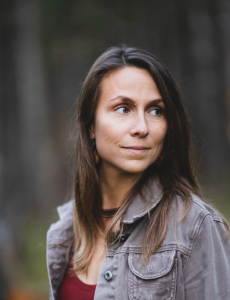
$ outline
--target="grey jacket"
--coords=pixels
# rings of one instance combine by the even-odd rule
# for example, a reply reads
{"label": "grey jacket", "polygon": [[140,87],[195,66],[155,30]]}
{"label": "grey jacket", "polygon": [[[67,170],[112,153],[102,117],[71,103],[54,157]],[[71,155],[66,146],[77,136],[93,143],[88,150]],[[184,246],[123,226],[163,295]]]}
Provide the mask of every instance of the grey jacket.
{"label": "grey jacket", "polygon": [[[99,300],[135,300],[214,300],[230,300],[230,239],[225,239],[226,231],[222,221],[217,212],[197,197],[193,195],[193,205],[187,216],[175,227],[175,220],[179,220],[183,209],[183,204],[178,196],[174,201],[174,205],[178,203],[178,214],[172,207],[170,220],[164,241],[156,253],[152,254],[146,266],[142,261],[142,240],[149,221],[148,211],[154,212],[154,209],[161,198],[161,190],[154,184],[151,191],[146,191],[147,204],[138,196],[134,198],[125,213],[123,219],[125,231],[120,241],[107,250],[106,257],[101,269],[97,285],[94,299]],[[61,220],[51,225],[47,235],[47,263],[51,294],[49,299],[56,300],[58,287],[61,283],[68,265],[73,238],[73,213],[74,201],[70,201],[57,209]]]}

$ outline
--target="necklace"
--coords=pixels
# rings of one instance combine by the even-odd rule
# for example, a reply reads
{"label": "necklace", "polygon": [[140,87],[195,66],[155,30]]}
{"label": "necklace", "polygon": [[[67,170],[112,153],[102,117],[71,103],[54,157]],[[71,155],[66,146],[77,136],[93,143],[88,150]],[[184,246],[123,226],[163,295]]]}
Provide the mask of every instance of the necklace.
{"label": "necklace", "polygon": [[116,213],[119,209],[120,207],[116,208],[110,209],[102,209],[102,218],[112,218]]}

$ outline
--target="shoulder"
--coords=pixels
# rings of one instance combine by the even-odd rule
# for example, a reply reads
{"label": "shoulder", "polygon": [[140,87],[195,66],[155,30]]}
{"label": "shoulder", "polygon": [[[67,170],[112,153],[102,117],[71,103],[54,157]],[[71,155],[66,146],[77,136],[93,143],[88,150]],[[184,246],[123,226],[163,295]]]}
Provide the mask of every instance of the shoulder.
{"label": "shoulder", "polygon": [[184,216],[185,208],[185,204],[181,197],[177,196],[174,200],[169,221],[165,239],[163,243],[170,244],[178,244],[180,249],[184,249],[184,252],[189,255],[192,250],[194,242],[202,236],[206,236],[205,240],[203,239],[200,241],[203,243],[207,242],[208,238],[212,239],[213,236],[215,236],[215,241],[219,243],[223,243],[225,239],[227,233],[223,222],[217,210],[216,210],[196,195],[192,194],[191,199],[190,208]]}
{"label": "shoulder", "polygon": [[47,233],[47,244],[56,244],[68,239],[73,235],[73,222],[74,204],[74,200],[70,200],[70,201],[62,205],[57,207],[57,211],[59,216],[59,220],[51,225]]}
{"label": "shoulder", "polygon": [[57,208],[59,219],[56,223],[52,223],[47,233],[47,244],[46,255],[48,274],[52,296],[56,299],[57,293],[58,288],[64,275],[69,262],[70,253],[73,243],[73,221],[74,205],[74,201],[72,200]]}
{"label": "shoulder", "polygon": [[213,207],[209,204],[197,196],[196,195],[192,195],[192,203],[190,211],[188,213],[187,219],[187,223],[189,223],[193,222],[194,226],[193,231],[194,235],[198,235],[203,229],[203,231],[208,229],[209,230],[218,232],[220,236],[220,238],[222,238],[226,237],[226,233],[227,233],[225,228],[224,223],[219,212]]}
{"label": "shoulder", "polygon": [[188,218],[192,218],[197,219],[193,230],[194,240],[206,241],[208,243],[212,242],[217,244],[221,244],[227,246],[229,253],[230,247],[230,241],[228,237],[227,239],[228,234],[223,221],[220,214],[217,209],[216,209],[198,197],[193,195],[193,204],[191,210],[192,211],[188,214]]}
{"label": "shoulder", "polygon": [[211,206],[212,205],[207,203],[197,196],[192,194],[192,210],[196,211],[205,216],[209,216],[212,220],[218,222],[223,223],[223,222],[217,210]]}
{"label": "shoulder", "polygon": [[187,222],[191,223],[191,220],[194,220],[194,225],[193,232],[194,238],[195,238],[201,234],[214,235],[219,236],[219,240],[221,241],[225,239],[227,233],[222,219],[220,213],[213,207],[209,204],[204,201],[196,195],[192,195],[192,205],[190,210],[188,213]]}
{"label": "shoulder", "polygon": [[[216,209],[196,195],[192,194],[191,195],[191,204],[187,214],[186,215],[183,219],[185,219],[184,223],[192,223],[200,221],[200,224],[206,218],[215,223],[216,222],[224,224],[219,213]],[[178,217],[182,218],[185,207],[184,201],[180,197],[176,196],[176,201],[173,201],[177,204],[178,210]]]}

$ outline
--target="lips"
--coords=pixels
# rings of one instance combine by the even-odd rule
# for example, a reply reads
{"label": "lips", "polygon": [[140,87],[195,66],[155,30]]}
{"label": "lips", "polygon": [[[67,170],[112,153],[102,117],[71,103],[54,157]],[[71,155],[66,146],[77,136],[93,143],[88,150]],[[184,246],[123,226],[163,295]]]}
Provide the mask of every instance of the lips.
{"label": "lips", "polygon": [[129,147],[124,147],[122,148],[129,149],[142,150],[146,150],[150,148],[142,146],[127,146]]}
{"label": "lips", "polygon": [[146,152],[151,148],[140,146],[131,146],[127,147],[121,147],[128,151],[135,154],[141,154]]}

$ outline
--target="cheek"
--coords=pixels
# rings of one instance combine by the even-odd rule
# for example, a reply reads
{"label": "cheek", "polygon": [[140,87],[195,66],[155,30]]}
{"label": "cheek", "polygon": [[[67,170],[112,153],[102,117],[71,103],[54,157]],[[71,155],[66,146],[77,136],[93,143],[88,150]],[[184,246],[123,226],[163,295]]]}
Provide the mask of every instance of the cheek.
{"label": "cheek", "polygon": [[154,131],[151,132],[152,143],[153,147],[154,161],[158,159],[161,154],[163,148],[164,142],[166,136],[167,130],[167,125],[164,124],[157,126]]}
{"label": "cheek", "polygon": [[107,151],[114,145],[119,142],[122,137],[124,133],[122,130],[121,126],[120,126],[110,118],[102,117],[96,121],[95,133],[96,143],[98,151],[102,152]]}
{"label": "cheek", "polygon": [[152,132],[152,138],[155,142],[160,144],[163,143],[167,132],[167,123],[160,125],[154,128],[154,130]]}

